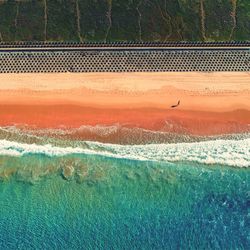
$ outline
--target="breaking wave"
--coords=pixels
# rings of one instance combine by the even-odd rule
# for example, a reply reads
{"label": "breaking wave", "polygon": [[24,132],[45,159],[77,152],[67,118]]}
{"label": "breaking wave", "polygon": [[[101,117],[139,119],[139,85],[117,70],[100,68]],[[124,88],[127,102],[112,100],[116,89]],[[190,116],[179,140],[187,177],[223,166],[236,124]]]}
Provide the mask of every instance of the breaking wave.
{"label": "breaking wave", "polygon": [[187,143],[165,144],[130,145],[124,145],[110,144],[95,142],[86,142],[85,146],[77,147],[62,147],[54,146],[50,144],[44,145],[20,143],[6,140],[0,140],[0,155],[5,155],[19,157],[30,154],[41,154],[52,157],[75,154],[86,155],[98,155],[115,158],[120,158],[136,160],[149,161],[178,162],[196,162],[206,164],[219,164],[238,167],[250,167],[250,138],[239,140],[214,140],[208,141]]}

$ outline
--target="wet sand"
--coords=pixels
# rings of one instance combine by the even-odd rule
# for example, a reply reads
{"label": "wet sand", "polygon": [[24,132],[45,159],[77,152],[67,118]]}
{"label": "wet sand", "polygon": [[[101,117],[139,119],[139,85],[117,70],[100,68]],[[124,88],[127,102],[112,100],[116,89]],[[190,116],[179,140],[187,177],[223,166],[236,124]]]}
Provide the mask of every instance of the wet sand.
{"label": "wet sand", "polygon": [[230,112],[220,112],[222,113],[199,111],[189,111],[147,108],[135,109],[101,109],[85,107],[65,105],[51,106],[40,105],[34,106],[29,105],[25,106],[19,105],[0,105],[0,112],[1,126],[7,126],[14,125],[18,127],[24,125],[29,127],[42,129],[45,128],[78,128],[85,125],[94,126],[99,125],[110,126],[115,125],[130,128],[139,128],[156,131],[182,133],[187,133],[201,135],[211,135],[227,133],[243,132],[250,131],[250,111],[242,110],[238,110]]}

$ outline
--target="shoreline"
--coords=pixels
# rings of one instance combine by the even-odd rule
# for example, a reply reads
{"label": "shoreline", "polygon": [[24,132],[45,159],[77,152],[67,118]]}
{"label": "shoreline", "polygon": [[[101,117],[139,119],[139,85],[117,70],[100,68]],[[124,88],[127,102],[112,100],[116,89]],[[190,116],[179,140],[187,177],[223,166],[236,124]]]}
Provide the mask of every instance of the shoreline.
{"label": "shoreline", "polygon": [[[73,74],[69,73],[61,74],[6,74],[0,75],[0,126],[25,126],[30,129],[74,129],[84,126],[120,126],[126,128],[136,128],[159,132],[205,136],[249,132],[250,128],[250,74],[246,72],[220,72],[210,73],[188,72],[159,72],[155,73],[85,73]],[[91,136],[85,133],[76,135],[83,139]],[[171,106],[176,104],[180,99],[180,105],[172,110]]]}
{"label": "shoreline", "polygon": [[41,105],[37,106],[29,105],[0,105],[0,126],[15,126],[38,129],[54,129],[58,128],[65,129],[71,129],[78,128],[82,126],[121,126],[127,128],[139,128],[159,132],[169,132],[199,135],[212,135],[228,133],[243,133],[250,131],[250,111],[246,110],[237,110],[229,112],[220,112],[188,111],[175,109],[169,110],[149,108],[131,109],[100,109],[88,107],[84,107],[65,105],[47,106]]}
{"label": "shoreline", "polygon": [[166,132],[147,130],[139,128],[131,128],[123,127],[118,125],[110,126],[96,125],[98,126],[82,126],[78,128],[53,128],[41,129],[33,127],[21,126],[12,126],[0,127],[0,140],[8,139],[9,140],[19,142],[41,144],[39,143],[45,144],[50,143],[58,145],[67,145],[65,144],[76,145],[90,141],[100,143],[127,145],[139,145],[168,143],[169,144],[175,143],[198,142],[213,140],[237,140],[250,138],[250,130],[246,132],[228,133],[212,135],[196,135],[185,133]]}
{"label": "shoreline", "polygon": [[196,162],[210,165],[219,164],[231,166],[244,167],[248,168],[250,163],[250,153],[248,149],[250,145],[250,138],[239,140],[219,140],[195,142],[168,144],[126,145],[91,142],[87,142],[83,145],[75,147],[69,144],[67,146],[61,147],[49,144],[43,145],[20,143],[7,140],[0,140],[0,156],[20,157],[24,156],[28,157],[32,155],[42,155],[50,157],[79,156],[101,156],[110,158],[143,161],[152,161],[169,163],[182,162]]}

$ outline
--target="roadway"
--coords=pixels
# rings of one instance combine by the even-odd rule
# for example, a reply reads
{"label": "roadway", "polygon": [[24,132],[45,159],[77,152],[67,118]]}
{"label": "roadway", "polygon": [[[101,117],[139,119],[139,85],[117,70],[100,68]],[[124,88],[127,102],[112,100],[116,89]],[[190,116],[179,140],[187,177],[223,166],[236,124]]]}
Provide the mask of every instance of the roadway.
{"label": "roadway", "polygon": [[250,42],[228,43],[230,42],[218,43],[215,42],[211,43],[155,43],[118,43],[113,43],[109,44],[101,43],[100,44],[96,43],[90,44],[92,43],[62,43],[58,42],[44,43],[38,43],[22,42],[20,43],[0,43],[0,52],[32,52],[63,51],[147,51],[170,50],[177,51],[186,50],[198,50],[202,51],[207,50],[241,50],[250,51]]}
{"label": "roadway", "polygon": [[0,48],[0,52],[55,52],[59,51],[61,52],[63,51],[67,52],[74,51],[93,51],[97,52],[106,51],[190,51],[212,51],[210,50],[217,51],[226,51],[230,50],[231,51],[235,50],[248,51],[250,52],[250,47],[197,47],[126,47],[93,47],[95,48],[89,47],[51,47],[35,48],[32,47],[28,48]]}

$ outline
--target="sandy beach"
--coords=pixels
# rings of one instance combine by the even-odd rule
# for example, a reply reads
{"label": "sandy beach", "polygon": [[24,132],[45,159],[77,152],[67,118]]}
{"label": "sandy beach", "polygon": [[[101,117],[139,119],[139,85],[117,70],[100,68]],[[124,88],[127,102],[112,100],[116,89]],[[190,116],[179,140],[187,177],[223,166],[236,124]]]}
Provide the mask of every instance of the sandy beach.
{"label": "sandy beach", "polygon": [[[140,128],[148,130],[203,135],[208,135],[245,132],[250,130],[250,74],[246,72],[242,73],[225,72],[221,73],[180,73],[168,72],[166,73],[89,73],[73,74],[69,73],[61,74],[1,74],[0,79],[0,126],[22,126],[42,128],[75,128],[83,126],[92,126],[101,125],[108,126],[117,125],[132,128]],[[176,108],[170,108],[180,100],[180,105]]]}

